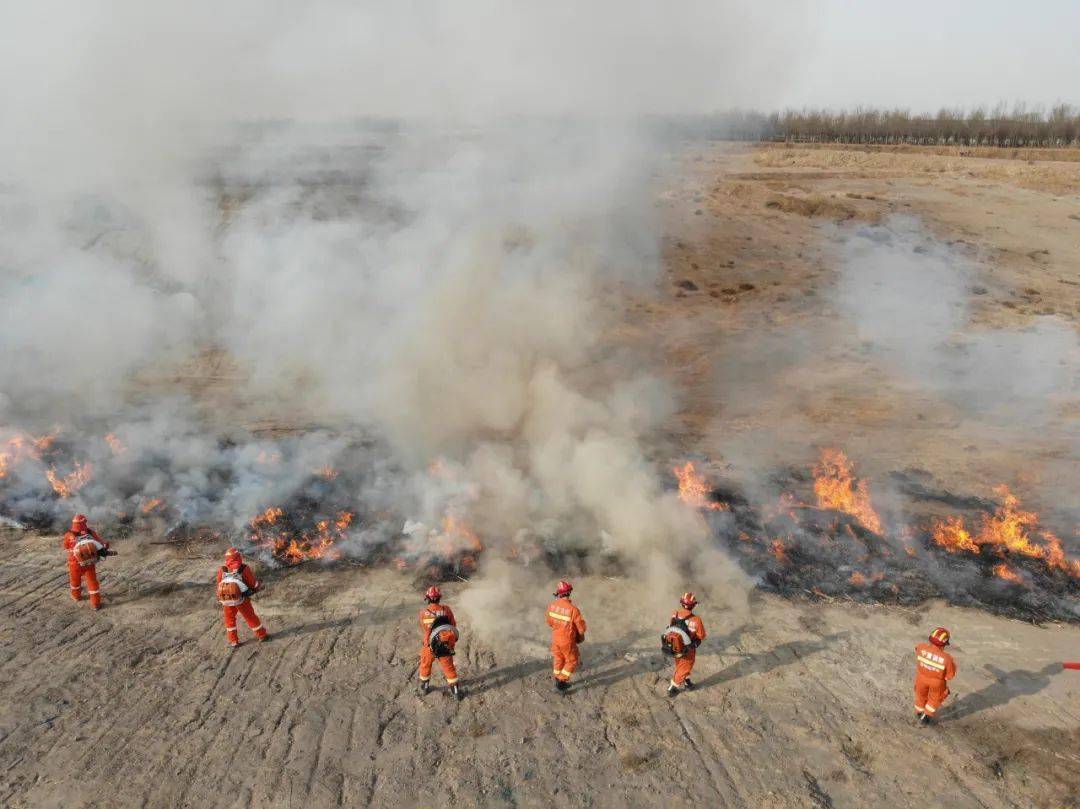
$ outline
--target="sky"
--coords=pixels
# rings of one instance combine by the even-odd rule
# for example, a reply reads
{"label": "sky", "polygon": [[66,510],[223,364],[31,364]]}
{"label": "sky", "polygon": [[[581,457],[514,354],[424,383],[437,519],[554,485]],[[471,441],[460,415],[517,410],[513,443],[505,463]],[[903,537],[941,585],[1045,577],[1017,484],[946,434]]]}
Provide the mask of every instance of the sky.
{"label": "sky", "polygon": [[[737,108],[768,111],[790,107],[902,107],[917,112],[1003,101],[1050,105],[1060,100],[1080,105],[1080,0],[678,0],[544,0],[305,0],[188,0],[184,3],[148,3],[144,0],[38,0],[33,3],[0,2],[0,31],[10,33],[0,51],[0,162],[24,161],[32,173],[53,165],[58,145],[84,168],[88,140],[144,150],[146,162],[157,165],[161,146],[181,124],[265,118],[313,121],[361,116],[424,116],[481,120],[510,115],[705,113]],[[32,151],[48,153],[36,165]]]}
{"label": "sky", "polygon": [[1080,0],[1035,0],[1025,3],[995,0],[816,0],[811,6],[802,64],[788,74],[787,87],[779,93],[774,106],[899,106],[915,111],[932,111],[938,108],[1019,101],[1048,105],[1060,100],[1080,105]]}

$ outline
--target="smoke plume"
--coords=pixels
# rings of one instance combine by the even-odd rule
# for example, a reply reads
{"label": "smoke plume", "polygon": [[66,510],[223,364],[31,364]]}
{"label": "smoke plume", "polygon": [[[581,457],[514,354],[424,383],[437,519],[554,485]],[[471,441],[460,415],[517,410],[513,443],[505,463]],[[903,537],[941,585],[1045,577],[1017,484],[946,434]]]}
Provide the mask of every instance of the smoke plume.
{"label": "smoke plume", "polygon": [[[290,561],[333,538],[335,551],[366,556],[397,542],[406,562],[447,549],[459,555],[479,536],[487,548],[535,558],[612,559],[650,569],[677,590],[681,565],[703,557],[717,566],[704,523],[666,488],[646,450],[649,433],[672,412],[672,395],[647,372],[604,368],[605,340],[628,291],[648,289],[660,270],[651,189],[662,151],[647,117],[749,103],[779,91],[786,61],[772,56],[805,29],[806,9],[777,4],[692,2],[670,10],[639,2],[522,4],[475,0],[443,7],[322,1],[308,4],[194,2],[174,9],[139,3],[49,2],[5,9],[0,20],[12,43],[0,57],[5,114],[0,130],[3,230],[0,234],[0,419],[5,465],[0,482],[0,507],[9,518],[58,527],[76,509],[118,529],[226,531]],[[275,536],[308,530],[315,536],[299,550],[263,543],[253,521]]]}

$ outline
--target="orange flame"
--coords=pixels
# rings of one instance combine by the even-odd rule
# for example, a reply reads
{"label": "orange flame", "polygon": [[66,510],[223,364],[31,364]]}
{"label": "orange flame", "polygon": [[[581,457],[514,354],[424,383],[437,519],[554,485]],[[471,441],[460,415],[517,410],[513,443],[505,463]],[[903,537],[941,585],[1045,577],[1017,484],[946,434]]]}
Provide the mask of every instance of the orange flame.
{"label": "orange flame", "polygon": [[55,434],[50,434],[35,438],[25,434],[19,433],[0,444],[0,478],[6,477],[10,469],[25,459],[40,459],[41,455],[50,448],[55,438]]}
{"label": "orange flame", "polygon": [[412,565],[422,569],[431,565],[433,570],[445,565],[455,565],[458,571],[476,569],[478,555],[484,550],[484,545],[475,530],[458,514],[448,510],[444,515],[439,529],[428,528],[422,523],[406,522],[405,532],[410,539],[407,545],[407,559],[399,557],[394,560],[399,569]]}
{"label": "orange flame", "polygon": [[104,438],[111,450],[116,456],[126,452],[127,448],[120,440],[118,437],[113,434],[109,433]]}
{"label": "orange flame", "polygon": [[1021,582],[1020,576],[1012,570],[1003,562],[993,567],[993,574],[997,577],[1007,581],[1017,583]]}
{"label": "orange flame", "polygon": [[449,558],[464,551],[479,552],[483,550],[483,546],[477,534],[465,523],[458,517],[448,514],[443,517],[442,532],[438,535],[438,540],[442,546],[442,556]]}
{"label": "orange flame", "polygon": [[331,466],[327,465],[316,471],[317,475],[329,481],[335,479],[339,476],[339,472]]}
{"label": "orange flame", "polygon": [[316,522],[314,531],[293,531],[282,525],[285,515],[284,509],[272,506],[250,521],[251,533],[248,537],[256,546],[267,550],[278,560],[291,565],[318,559],[339,559],[342,555],[336,544],[347,537],[347,531],[356,515],[349,511],[339,512],[334,519],[324,519]]}
{"label": "orange flame", "polygon": [[76,462],[73,471],[67,475],[62,477],[56,473],[55,467],[51,467],[45,474],[54,491],[62,498],[68,498],[74,493],[83,487],[92,477],[93,469],[91,462]]}
{"label": "orange flame", "polygon": [[[984,545],[1000,551],[1043,560],[1048,568],[1060,570],[1075,578],[1080,578],[1080,561],[1067,559],[1060,539],[1051,532],[1040,528],[1037,513],[1022,509],[1018,499],[1005,485],[994,488],[1001,501],[993,515],[982,515],[978,533],[970,533],[961,518],[949,517],[934,523],[931,528],[931,538],[951,553],[964,552],[979,554]],[[1003,572],[1009,570],[1003,563],[994,568],[995,575],[1012,580]],[[1042,535],[1042,545],[1032,538],[1035,531]]]}
{"label": "orange flame", "polygon": [[814,491],[818,501],[818,507],[844,513],[854,517],[862,526],[875,533],[882,533],[882,524],[880,518],[871,505],[867,481],[855,479],[850,461],[842,451],[833,449],[823,449],[819,463],[813,468],[814,480]]}
{"label": "orange flame", "polygon": [[866,582],[865,576],[858,571],[853,571],[848,580],[851,585],[859,587],[865,586]]}
{"label": "orange flame", "polygon": [[966,528],[962,518],[947,516],[944,521],[935,523],[931,535],[934,541],[951,553],[965,551],[976,554],[980,553],[979,547],[970,533]]}
{"label": "orange flame", "polygon": [[153,498],[143,503],[140,507],[140,512],[143,514],[147,514],[157,509],[162,506],[164,501],[159,498]]}
{"label": "orange flame", "polygon": [[729,506],[725,503],[713,501],[710,497],[712,490],[705,480],[696,472],[693,462],[689,461],[681,467],[676,466],[672,471],[678,480],[680,499],[685,503],[696,508],[719,511],[729,510]]}
{"label": "orange flame", "polygon": [[772,539],[770,546],[770,552],[776,559],[779,563],[787,563],[790,561],[783,543],[778,539]]}

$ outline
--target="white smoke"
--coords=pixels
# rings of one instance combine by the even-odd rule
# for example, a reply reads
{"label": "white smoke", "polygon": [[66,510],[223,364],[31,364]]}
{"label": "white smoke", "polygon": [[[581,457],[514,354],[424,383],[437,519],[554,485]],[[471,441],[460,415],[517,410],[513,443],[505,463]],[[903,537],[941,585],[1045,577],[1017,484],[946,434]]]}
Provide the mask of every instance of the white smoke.
{"label": "white smoke", "polygon": [[1080,390],[1080,337],[1069,324],[1054,316],[1040,316],[1023,329],[988,328],[973,321],[971,288],[977,285],[979,265],[964,253],[929,236],[915,218],[897,216],[880,226],[860,228],[845,238],[839,250],[842,268],[838,298],[874,360],[981,418],[996,418],[1032,429],[1036,419],[1042,423]]}
{"label": "white smoke", "polygon": [[[704,525],[666,492],[644,450],[650,430],[671,412],[671,398],[647,373],[602,367],[609,325],[620,321],[626,288],[647,288],[660,269],[650,186],[661,152],[645,117],[761,102],[780,89],[788,60],[776,58],[806,29],[807,4],[691,1],[670,9],[643,2],[392,4],[357,2],[186,4],[170,8],[125,0],[8,5],[0,14],[11,44],[0,56],[5,115],[0,127],[4,211],[14,220],[0,241],[3,305],[0,417],[13,427],[43,430],[57,425],[79,453],[98,462],[99,476],[70,502],[38,504],[59,514],[76,505],[98,516],[163,496],[182,519],[240,525],[260,509],[309,487],[312,469],[327,461],[344,468],[370,512],[406,513],[434,525],[448,502],[463,503],[487,539],[611,553],[659,568],[657,552],[692,561],[705,539]],[[94,430],[114,432],[129,447],[121,457],[78,437]],[[467,492],[426,470],[434,458],[465,482]],[[261,425],[303,434],[282,444],[257,435]]]}

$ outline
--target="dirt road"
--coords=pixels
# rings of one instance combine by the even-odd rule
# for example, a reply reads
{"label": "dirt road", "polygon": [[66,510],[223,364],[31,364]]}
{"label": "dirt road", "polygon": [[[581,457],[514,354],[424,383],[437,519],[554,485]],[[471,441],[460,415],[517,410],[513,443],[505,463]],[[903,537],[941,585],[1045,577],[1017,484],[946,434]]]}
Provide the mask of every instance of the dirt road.
{"label": "dirt road", "polygon": [[[666,616],[640,614],[627,583],[596,577],[578,581],[579,603],[591,623],[582,676],[569,696],[556,694],[549,681],[542,581],[521,598],[519,619],[535,629],[493,644],[468,629],[485,617],[460,609],[464,632],[458,660],[469,695],[459,704],[437,690],[424,698],[414,695],[418,591],[407,575],[351,568],[272,571],[257,605],[274,638],[227,651],[210,584],[216,560],[198,548],[122,554],[102,567],[106,607],[97,614],[68,600],[56,537],[4,537],[12,559],[1,574],[0,800],[10,807],[173,806],[776,806],[1067,806],[1080,801],[1080,681],[1059,662],[1080,650],[1080,627],[1036,627],[936,605],[915,613],[845,604],[811,606],[757,594],[748,619],[701,608],[711,634],[699,658],[696,691],[670,700],[664,694],[668,666],[658,651],[657,628]],[[939,728],[916,727],[910,705],[911,647],[939,622],[953,629],[960,672],[953,690],[960,695]],[[447,587],[453,605],[469,584]]]}

